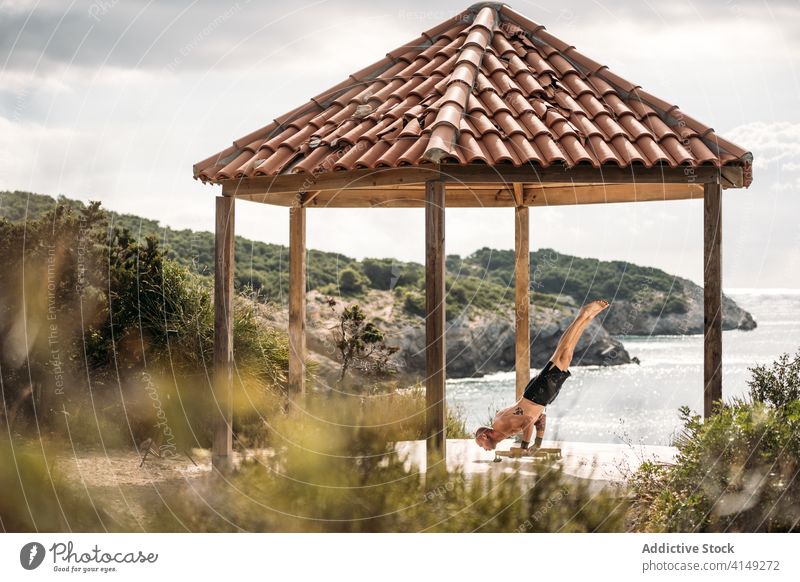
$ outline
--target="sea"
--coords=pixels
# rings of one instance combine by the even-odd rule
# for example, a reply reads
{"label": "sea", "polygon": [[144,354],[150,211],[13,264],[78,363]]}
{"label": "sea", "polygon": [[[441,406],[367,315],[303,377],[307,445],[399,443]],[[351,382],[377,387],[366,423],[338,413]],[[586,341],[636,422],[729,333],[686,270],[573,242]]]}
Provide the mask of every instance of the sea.
{"label": "sea", "polygon": [[[695,413],[703,414],[703,335],[683,335],[679,336],[618,336],[632,357],[637,357],[641,363],[609,367],[597,366],[572,366],[572,375],[564,385],[556,401],[547,407],[547,439],[570,441],[658,445],[670,445],[682,428],[678,409],[685,404]],[[769,364],[783,353],[796,354],[800,346],[800,289],[731,289],[724,291],[755,318],[758,327],[751,331],[732,330],[723,332],[723,400],[747,394],[751,367],[758,364]],[[476,378],[447,380],[448,406],[459,408],[466,419],[466,426],[469,431],[489,422],[497,410],[514,402],[514,371]]]}

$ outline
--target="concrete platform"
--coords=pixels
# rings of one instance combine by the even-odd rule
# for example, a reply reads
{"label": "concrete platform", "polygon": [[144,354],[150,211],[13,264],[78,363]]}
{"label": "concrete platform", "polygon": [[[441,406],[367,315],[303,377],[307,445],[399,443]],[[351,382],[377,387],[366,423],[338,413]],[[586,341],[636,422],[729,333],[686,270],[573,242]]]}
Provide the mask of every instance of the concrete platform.
{"label": "concrete platform", "polygon": [[[579,479],[591,480],[598,487],[611,487],[620,485],[646,460],[664,463],[673,463],[677,452],[677,448],[666,446],[614,444],[580,442],[544,441],[542,447],[562,448],[562,459],[555,461],[544,461],[527,457],[517,458],[504,457],[501,462],[494,462],[495,452],[482,450],[472,439],[447,439],[447,467],[449,472],[461,467],[466,475],[482,474],[491,471],[498,473],[514,472],[532,477],[551,467],[560,466],[566,475]],[[396,449],[408,469],[415,468],[421,472],[425,472],[426,462],[425,440],[397,442]],[[507,439],[498,445],[497,450],[508,450],[515,444],[513,440]]]}

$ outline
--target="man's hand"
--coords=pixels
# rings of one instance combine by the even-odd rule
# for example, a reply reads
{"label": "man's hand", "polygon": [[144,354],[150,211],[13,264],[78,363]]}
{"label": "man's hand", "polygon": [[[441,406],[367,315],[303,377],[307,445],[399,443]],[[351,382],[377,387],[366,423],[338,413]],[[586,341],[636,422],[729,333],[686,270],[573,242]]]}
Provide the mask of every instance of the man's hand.
{"label": "man's hand", "polygon": [[522,445],[523,455],[532,455],[542,447],[542,443],[543,439],[538,434],[533,444],[529,444],[523,441]]}

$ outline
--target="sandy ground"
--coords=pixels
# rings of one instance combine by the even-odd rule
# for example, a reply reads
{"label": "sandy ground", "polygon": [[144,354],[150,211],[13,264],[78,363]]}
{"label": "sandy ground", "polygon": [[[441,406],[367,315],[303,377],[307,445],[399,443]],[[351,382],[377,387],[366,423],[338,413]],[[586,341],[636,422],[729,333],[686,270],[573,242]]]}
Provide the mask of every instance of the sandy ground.
{"label": "sandy ground", "polygon": [[[149,455],[142,466],[139,452],[115,450],[81,450],[73,455],[60,454],[53,462],[54,473],[66,479],[97,508],[102,508],[104,522],[110,530],[123,531],[147,531],[147,516],[159,512],[170,512],[169,507],[164,499],[165,494],[196,495],[202,500],[207,480],[212,474],[210,450],[192,449],[188,455],[182,452],[167,458],[160,458]],[[258,455],[272,455],[271,451],[254,450],[248,452],[247,457]],[[234,452],[234,463],[238,464],[244,456]],[[174,525],[176,531],[181,531],[181,524],[176,521]]]}
{"label": "sandy ground", "polygon": [[127,452],[115,450],[104,453],[100,451],[84,451],[68,458],[58,458],[55,464],[57,469],[66,475],[69,480],[89,488],[128,485],[145,485],[172,480],[183,480],[194,479],[209,474],[211,470],[210,457],[208,451],[194,449],[191,454],[197,466],[186,456],[181,454],[168,458],[148,457],[145,463],[140,468],[141,458],[135,451]]}

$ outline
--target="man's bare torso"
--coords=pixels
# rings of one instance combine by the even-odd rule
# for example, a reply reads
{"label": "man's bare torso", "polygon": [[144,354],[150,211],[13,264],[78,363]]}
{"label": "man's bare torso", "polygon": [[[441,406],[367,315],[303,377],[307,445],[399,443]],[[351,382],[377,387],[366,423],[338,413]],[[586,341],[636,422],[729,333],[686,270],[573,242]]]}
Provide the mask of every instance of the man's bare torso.
{"label": "man's bare torso", "polygon": [[492,424],[492,428],[508,437],[523,431],[537,421],[545,406],[535,403],[523,397],[510,407],[500,410],[496,415]]}

